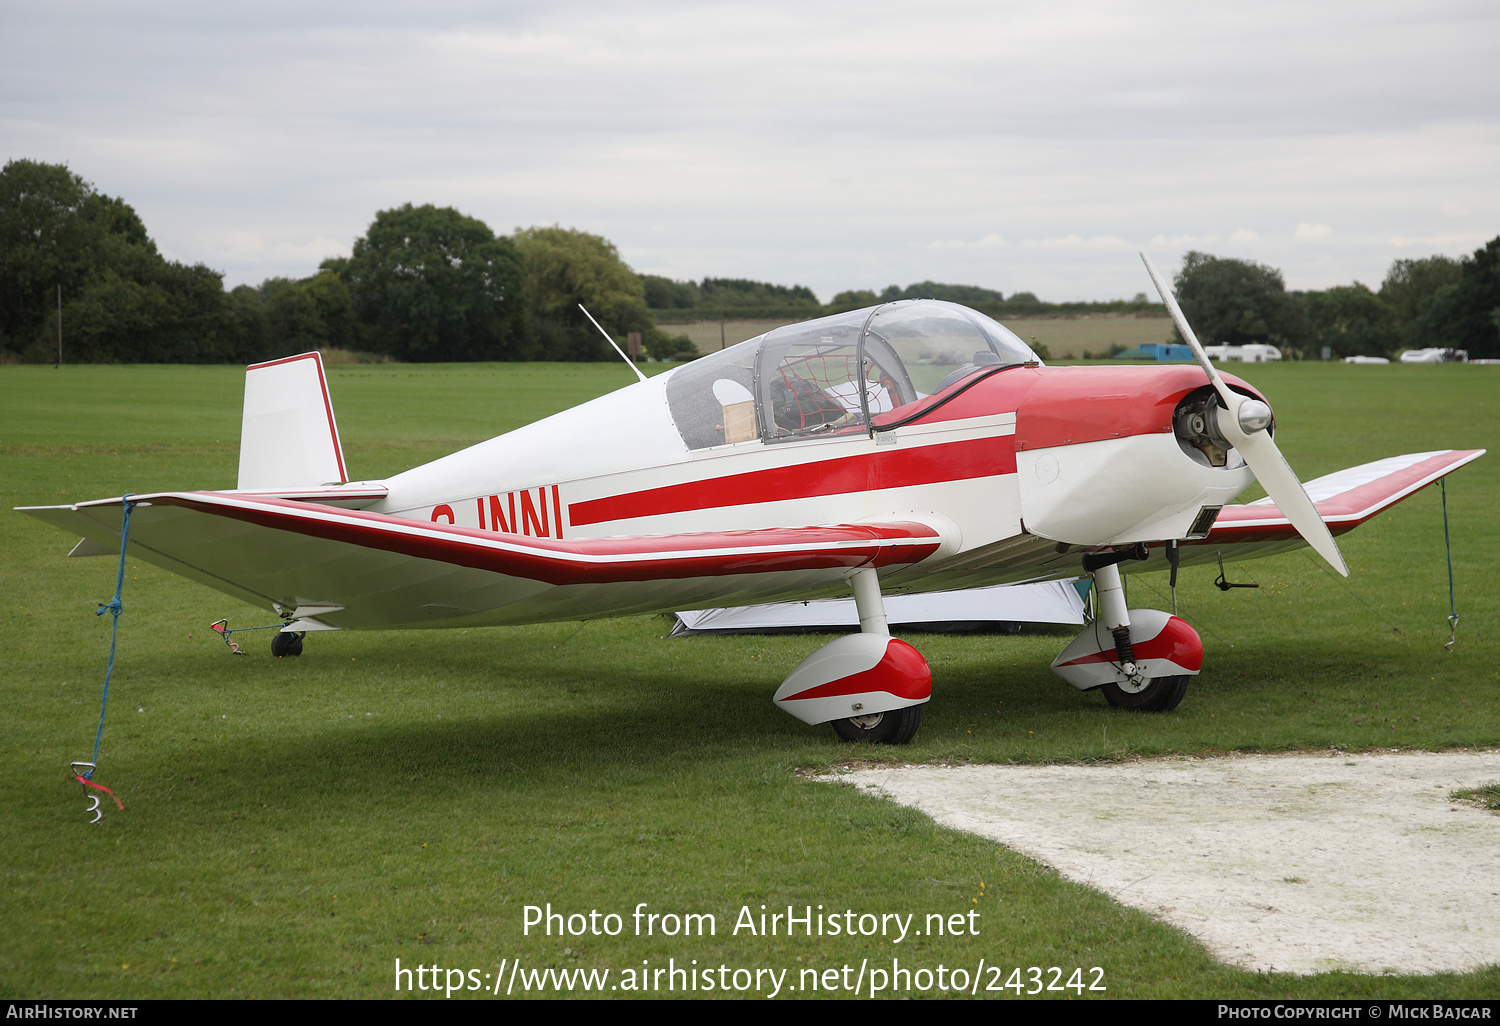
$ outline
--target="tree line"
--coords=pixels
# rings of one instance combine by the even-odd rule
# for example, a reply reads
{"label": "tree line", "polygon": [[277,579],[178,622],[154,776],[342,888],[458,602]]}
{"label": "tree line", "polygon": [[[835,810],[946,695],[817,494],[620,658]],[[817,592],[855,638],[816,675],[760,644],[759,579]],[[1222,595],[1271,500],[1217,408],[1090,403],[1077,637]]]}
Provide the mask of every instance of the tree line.
{"label": "tree line", "polygon": [[1441,348],[1466,350],[1471,358],[1500,358],[1500,240],[1500,235],[1460,261],[1443,255],[1394,260],[1378,292],[1359,282],[1318,291],[1287,291],[1280,270],[1252,262],[1189,251],[1174,283],[1182,310],[1203,342],[1218,344],[1270,343],[1292,358],[1319,359],[1325,347],[1333,359],[1359,355],[1391,358],[1404,349]]}
{"label": "tree line", "polygon": [[446,207],[406,205],[377,213],[366,234],[355,241],[350,256],[324,260],[314,275],[299,279],[277,277],[225,291],[221,272],[164,259],[137,213],[124,200],[105,196],[65,166],[13,159],[0,173],[0,358],[50,363],[57,356],[60,313],[65,358],[70,362],[256,362],[316,349],[358,350],[404,361],[499,360],[612,360],[609,344],[578,308],[580,302],[618,339],[638,331],[648,354],[668,356],[692,344],[661,331],[647,308],[642,281],[603,237],[559,226],[519,229],[511,236],[496,235],[485,223]]}
{"label": "tree line", "polygon": [[[698,355],[686,335],[670,335],[657,321],[813,317],[901,299],[941,299],[965,304],[997,317],[1165,312],[1145,295],[1102,303],[1045,303],[1033,294],[935,282],[840,292],[824,305],[808,287],[718,277],[686,282],[632,271],[608,239],[560,226],[519,229],[508,237],[451,208],[409,204],[379,213],[347,257],[330,258],[306,279],[275,278],[225,291],[220,271],[166,260],[138,215],[124,200],[103,195],[65,166],[13,159],[0,172],[0,359],[51,362],[58,352],[59,317],[68,362],[258,362],[319,348],[359,351],[404,361],[499,360],[606,360],[614,357],[607,343],[579,309],[581,302],[616,339],[638,331],[648,355],[668,360]],[[1377,293],[1359,282],[1314,292],[1288,292],[1278,269],[1251,262],[1190,251],[1175,282],[1180,304],[1205,343],[1269,342],[1293,357],[1393,356],[1400,348],[1465,348],[1473,358],[1500,358],[1500,236],[1462,261],[1443,256],[1396,260]]]}
{"label": "tree line", "polygon": [[1073,316],[1091,314],[1149,314],[1165,316],[1165,307],[1140,293],[1130,300],[1045,303],[1030,291],[1018,291],[1007,296],[999,291],[979,286],[924,281],[903,287],[893,284],[878,293],[870,289],[842,290],[824,305],[806,285],[785,286],[745,279],[704,278],[701,282],[673,280],[662,276],[642,275],[647,302],[658,322],[668,323],[726,319],[809,318],[905,299],[937,299],[964,304],[996,317],[1015,316]]}

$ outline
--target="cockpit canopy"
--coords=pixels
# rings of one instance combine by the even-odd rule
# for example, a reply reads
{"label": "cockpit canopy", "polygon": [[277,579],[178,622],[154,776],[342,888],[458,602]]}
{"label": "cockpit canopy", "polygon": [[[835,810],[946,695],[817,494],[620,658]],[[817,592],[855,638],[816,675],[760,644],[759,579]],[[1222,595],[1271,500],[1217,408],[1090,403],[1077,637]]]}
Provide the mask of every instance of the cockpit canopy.
{"label": "cockpit canopy", "polygon": [[1019,337],[989,317],[957,304],[930,300],[906,300],[789,325],[709,355],[673,372],[665,385],[671,416],[690,450],[754,440],[773,442],[826,434],[859,433],[889,425],[922,408],[913,404],[962,386],[962,381],[985,369],[1040,361]]}

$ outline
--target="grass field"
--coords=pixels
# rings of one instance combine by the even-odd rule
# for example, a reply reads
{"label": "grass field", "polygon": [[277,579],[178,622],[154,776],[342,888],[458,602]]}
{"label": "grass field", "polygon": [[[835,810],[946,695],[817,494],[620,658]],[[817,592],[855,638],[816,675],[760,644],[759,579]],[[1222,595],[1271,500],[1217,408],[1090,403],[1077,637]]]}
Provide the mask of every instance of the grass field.
{"label": "grass field", "polygon": [[1095,354],[1106,354],[1114,343],[1133,351],[1140,344],[1170,342],[1173,336],[1171,321],[1165,317],[1108,316],[1062,318],[1005,318],[1002,323],[1030,344],[1033,340],[1046,346],[1054,361],[1081,358],[1085,351]]}
{"label": "grass field", "polygon": [[[1102,968],[1107,997],[1495,997],[1500,968],[1448,977],[1293,976],[1242,972],[1216,962],[1191,938],[995,845],[936,827],[920,814],[805,777],[849,760],[1020,762],[1119,760],[1169,753],[1500,745],[1494,665],[1500,633],[1498,368],[1285,364],[1244,368],[1278,410],[1278,443],[1304,478],[1398,452],[1486,445],[1493,454],[1454,476],[1448,489],[1460,623],[1456,651],[1446,654],[1448,600],[1440,494],[1425,490],[1341,542],[1354,576],[1341,581],[1300,552],[1229,568],[1261,588],[1219,594],[1205,568],[1185,573],[1180,607],[1205,637],[1206,668],[1174,715],[1124,714],[1059,682],[1046,667],[1071,632],[975,637],[913,636],[935,671],[935,694],[915,743],[904,750],[854,750],[772,708],[770,695],[791,666],[827,639],[815,636],[664,639],[670,622],[654,618],[455,632],[342,633],[311,637],[300,660],[269,659],[264,634],[245,634],[250,655],[233,658],[207,625],[226,615],[235,626],[267,623],[266,614],[132,560],[99,776],[127,805],[92,828],[66,766],[92,748],[110,627],[93,609],[112,592],[114,559],[63,559],[74,539],[18,514],[0,514],[4,715],[0,732],[0,995],[7,997],[379,997],[393,994],[396,964],[493,973],[508,967],[631,970],[680,966],[800,972],[873,964],[1021,967]],[[0,367],[0,496],[6,507],[169,488],[233,486],[243,374],[230,367]],[[619,365],[330,367],[330,382],[352,476],[376,479],[629,382]],[[976,934],[893,939],[731,934],[742,906],[918,915],[979,913]],[[623,915],[619,937],[523,934],[523,907],[550,903],[556,911]],[[715,914],[714,937],[635,936],[630,913],[643,901],[647,912]],[[1162,575],[1131,579],[1135,605],[1169,604]]]}
{"label": "grass field", "polygon": [[706,354],[759,335],[778,327],[797,322],[787,319],[768,320],[745,320],[703,321],[684,323],[664,323],[659,326],[670,335],[686,334],[702,354]]}

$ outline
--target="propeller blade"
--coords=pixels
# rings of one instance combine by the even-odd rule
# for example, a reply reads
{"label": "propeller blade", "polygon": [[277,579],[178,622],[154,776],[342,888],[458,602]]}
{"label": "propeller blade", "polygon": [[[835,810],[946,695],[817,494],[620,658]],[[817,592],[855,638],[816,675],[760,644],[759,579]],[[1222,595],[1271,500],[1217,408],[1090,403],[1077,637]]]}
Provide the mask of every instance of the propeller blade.
{"label": "propeller blade", "polygon": [[1172,291],[1143,251],[1141,257],[1178,330],[1191,348],[1218,395],[1224,409],[1214,418],[1219,431],[1237,449],[1269,496],[1308,544],[1340,574],[1347,577],[1349,572],[1334,539],[1299,480],[1275,444],[1268,429],[1269,410],[1259,402],[1232,390],[1217,372],[1183,314]]}
{"label": "propeller blade", "polygon": [[1334,539],[1296,475],[1277,447],[1267,431],[1244,432],[1223,422],[1232,418],[1221,416],[1219,420],[1220,429],[1239,451],[1268,495],[1304,539],[1341,576],[1347,577],[1349,572]]}
{"label": "propeller blade", "polygon": [[1164,302],[1179,332],[1193,351],[1197,360],[1217,392],[1225,408],[1234,412],[1237,394],[1233,392],[1221,378],[1187,321],[1171,290],[1147,255],[1142,251],[1140,255],[1153,282]]}

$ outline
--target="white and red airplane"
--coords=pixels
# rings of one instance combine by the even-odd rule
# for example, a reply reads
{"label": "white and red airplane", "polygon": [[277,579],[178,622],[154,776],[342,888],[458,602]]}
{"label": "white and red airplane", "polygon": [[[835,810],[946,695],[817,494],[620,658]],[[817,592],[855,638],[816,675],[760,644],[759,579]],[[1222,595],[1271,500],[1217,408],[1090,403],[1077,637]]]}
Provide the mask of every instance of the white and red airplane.
{"label": "white and red airplane", "polygon": [[[854,593],[862,632],[828,642],[791,671],[774,699],[806,723],[832,722],[841,738],[897,743],[911,740],[931,693],[931,670],[915,648],[889,635],[881,594],[1093,576],[1098,616],[1052,663],[1055,671],[1079,690],[1102,688],[1112,705],[1145,710],[1174,709],[1202,662],[1202,643],[1189,624],[1163,611],[1125,608],[1120,571],[1245,559],[1310,544],[1343,575],[1346,571],[1333,538],[1481,455],[1483,450],[1425,452],[1383,459],[1301,485],[1275,447],[1271,408],[1249,384],[1216,372],[1149,259],[1146,266],[1201,366],[1046,368],[1022,340],[994,320],[953,303],[906,300],[787,326],[383,481],[349,482],[321,362],[316,352],[248,368],[237,489],[130,495],[129,554],[274,612],[285,620],[271,651],[295,656],[311,630],[501,626]],[[119,552],[122,497],[23,511],[83,537],[73,555]],[[1256,479],[1269,497],[1243,506],[1229,503]]]}

